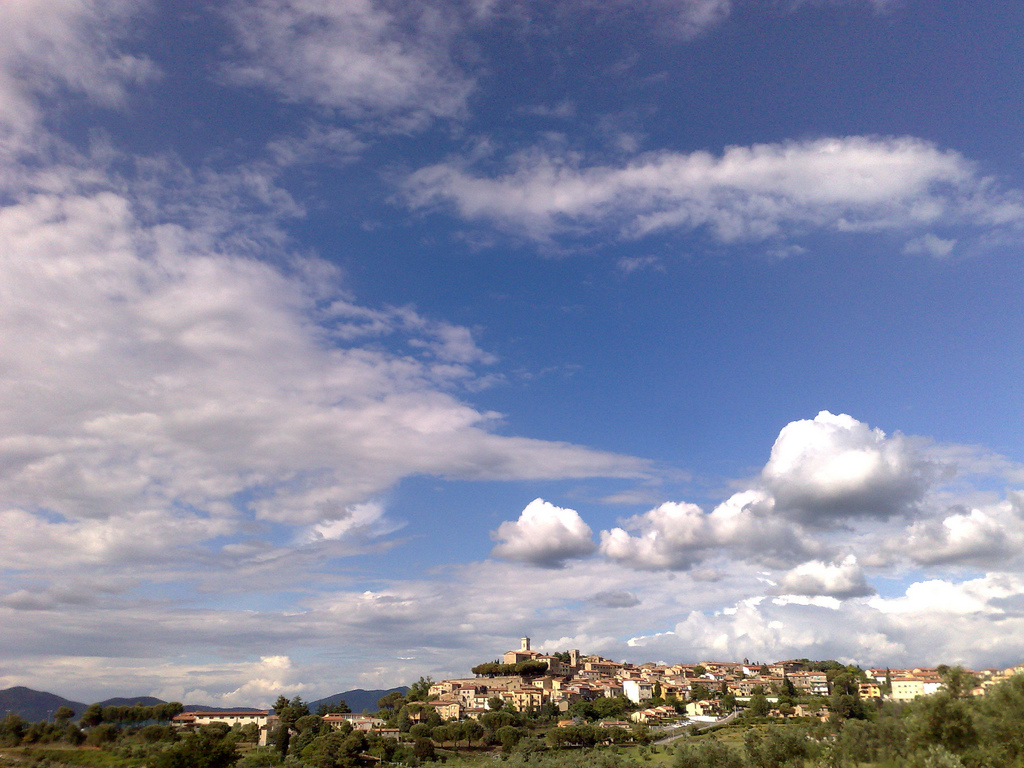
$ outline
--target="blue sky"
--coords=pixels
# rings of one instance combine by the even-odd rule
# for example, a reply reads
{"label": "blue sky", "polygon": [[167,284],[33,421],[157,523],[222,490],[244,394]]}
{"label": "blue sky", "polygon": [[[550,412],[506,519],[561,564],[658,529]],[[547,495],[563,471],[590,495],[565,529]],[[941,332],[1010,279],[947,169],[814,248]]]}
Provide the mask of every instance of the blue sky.
{"label": "blue sky", "polygon": [[975,4],[905,0],[456,0],[223,0],[209,3],[21,0],[0,5],[0,521],[1,686],[26,685],[88,700],[129,693],[232,706],[456,675],[531,636],[536,648],[585,650],[625,661],[829,657],[866,665],[1019,663],[1024,617],[1024,453],[1022,449],[1024,154],[1024,9],[1012,1]]}

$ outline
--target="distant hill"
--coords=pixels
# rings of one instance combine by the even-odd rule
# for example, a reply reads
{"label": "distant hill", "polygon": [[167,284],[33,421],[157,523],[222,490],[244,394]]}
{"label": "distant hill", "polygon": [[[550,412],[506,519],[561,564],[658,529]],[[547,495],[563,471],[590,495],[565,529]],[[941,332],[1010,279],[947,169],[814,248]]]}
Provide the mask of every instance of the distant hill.
{"label": "distant hill", "polygon": [[352,712],[358,713],[363,711],[376,712],[378,708],[377,704],[378,700],[387,694],[396,691],[405,694],[409,687],[403,686],[384,690],[373,690],[355,689],[336,694],[308,703],[309,710],[315,713],[322,704],[334,705],[338,700],[344,700]]}
{"label": "distant hill", "polygon": [[[89,705],[69,700],[51,693],[37,691],[21,686],[0,690],[0,720],[9,713],[15,713],[30,722],[53,719],[53,714],[60,706],[67,706],[74,711],[74,719],[78,719]],[[342,698],[353,712],[377,711],[377,701],[385,695],[394,691],[404,693],[409,689],[404,686],[385,690],[353,689],[308,703],[310,711],[315,713],[321,704],[333,704]],[[103,706],[131,706],[137,704],[148,706],[164,703],[161,699],[150,696],[133,697],[113,697],[97,703]],[[216,707],[198,704],[185,704],[184,711],[205,711],[226,712],[250,709],[255,707]]]}
{"label": "distant hill", "polygon": [[111,706],[132,706],[138,704],[144,706],[152,706],[165,703],[163,700],[149,696],[141,696],[137,697],[114,697],[97,703],[102,707]]}
{"label": "distant hill", "polygon": [[[25,687],[14,687],[0,691],[0,720],[11,712],[30,722],[53,719],[53,714],[60,706],[69,706],[74,712],[74,719],[78,719],[84,712],[88,705],[84,703],[69,700],[51,693],[35,691]],[[112,706],[132,706],[136,704],[147,706],[165,703],[162,699],[150,696],[114,697],[98,702],[101,707]],[[216,711],[223,712],[253,709],[255,707],[215,707],[198,704],[184,705],[184,711]]]}
{"label": "distant hill", "polygon": [[77,719],[86,709],[86,704],[69,700],[51,693],[35,691],[25,687],[19,686],[0,690],[0,719],[10,713],[16,714],[30,722],[34,722],[53,718],[53,714],[60,706],[67,706],[73,710]]}

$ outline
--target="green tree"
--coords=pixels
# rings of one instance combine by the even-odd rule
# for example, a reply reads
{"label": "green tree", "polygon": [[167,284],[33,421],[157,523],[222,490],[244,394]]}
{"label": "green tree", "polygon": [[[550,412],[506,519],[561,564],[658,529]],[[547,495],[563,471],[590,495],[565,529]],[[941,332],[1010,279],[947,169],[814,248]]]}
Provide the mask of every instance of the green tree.
{"label": "green tree", "polygon": [[424,738],[416,738],[413,742],[413,755],[421,761],[433,761],[435,758],[434,746],[430,739]]}
{"label": "green tree", "polygon": [[784,677],[782,684],[781,694],[794,698],[798,695],[797,691],[792,681],[788,677]]}
{"label": "green tree", "polygon": [[839,734],[838,741],[841,753],[853,764],[870,763],[878,763],[905,759],[909,753],[908,734],[905,721],[893,714],[891,710],[884,710],[873,720],[850,720],[843,723]]}
{"label": "green tree", "polygon": [[359,755],[368,748],[369,744],[364,734],[354,730],[347,733],[333,730],[319,736],[307,747],[303,751],[302,756],[304,761],[314,768],[354,768],[360,764]]}
{"label": "green tree", "polygon": [[89,705],[80,718],[79,722],[82,727],[89,728],[96,726],[103,722],[102,706],[94,703]]}
{"label": "green tree", "polygon": [[748,706],[748,714],[752,717],[766,717],[770,711],[770,705],[765,695],[761,692],[755,692],[750,698]]}
{"label": "green tree", "polygon": [[457,737],[457,727],[453,727],[455,724],[447,724],[434,727],[431,731],[431,738],[442,746],[448,742],[454,742]]}
{"label": "green tree", "polygon": [[175,737],[175,733],[170,726],[152,723],[139,730],[138,735],[145,741],[149,743],[158,743],[164,741],[173,741]]}
{"label": "green tree", "polygon": [[329,714],[341,714],[350,713],[351,709],[347,704],[344,699],[339,699],[332,703],[323,703],[319,705],[316,714],[322,717]]}
{"label": "green tree", "polygon": [[152,718],[161,722],[166,722],[170,721],[175,717],[183,712],[183,705],[179,702],[170,702],[156,705],[152,709]]}
{"label": "green tree", "polygon": [[289,701],[285,696],[280,695],[272,708],[279,720],[279,725],[275,737],[275,746],[282,760],[288,755],[291,739],[291,731],[299,719],[310,714],[308,707],[299,695]]}
{"label": "green tree", "polygon": [[467,746],[471,746],[472,741],[478,741],[483,737],[485,730],[481,724],[474,719],[465,720],[462,727],[462,735],[467,741]]}
{"label": "green tree", "polygon": [[619,719],[632,709],[634,705],[627,699],[623,696],[615,697],[602,697],[595,699],[592,703],[593,707],[598,719]]}
{"label": "green tree", "polygon": [[1005,765],[1011,765],[1015,761],[1024,763],[1024,675],[1018,675],[991,688],[983,698],[977,701],[975,707],[978,717],[977,724],[980,741],[986,744],[997,744],[1003,746],[1006,756]]}
{"label": "green tree", "polygon": [[674,764],[674,768],[743,768],[744,762],[741,754],[722,742],[712,741],[694,745],[683,744],[677,751]]}
{"label": "green tree", "polygon": [[867,715],[859,695],[859,681],[856,675],[845,668],[832,677],[829,707],[837,721],[849,719],[864,719]]}
{"label": "green tree", "polygon": [[30,725],[21,717],[15,713],[8,713],[0,723],[0,746],[18,746]]}
{"label": "green tree", "polygon": [[410,686],[406,695],[407,701],[419,701],[424,702],[428,701],[429,695],[429,690],[433,682],[431,678],[421,676],[417,681]]}
{"label": "green tree", "polygon": [[691,700],[696,701],[708,700],[712,698],[712,694],[705,685],[699,683],[691,686],[690,695]]}
{"label": "green tree", "polygon": [[914,712],[911,718],[912,740],[920,746],[938,745],[951,752],[959,754],[978,743],[978,735],[967,702],[952,697],[948,691],[941,691],[934,695],[922,698],[914,703]]}
{"label": "green tree", "polygon": [[515,747],[526,734],[526,730],[510,725],[505,725],[497,730],[496,735],[502,746],[502,753],[506,755],[510,754]]}
{"label": "green tree", "polygon": [[753,768],[783,768],[789,766],[796,768],[803,765],[803,760],[808,754],[808,742],[803,732],[788,728],[781,728],[762,732],[755,730],[748,731],[744,737],[744,745],[749,765]]}
{"label": "green tree", "polygon": [[972,691],[978,684],[978,679],[959,665],[951,667],[944,665],[939,665],[937,671],[944,683],[945,689],[952,698],[959,699],[966,698],[972,695]]}
{"label": "green tree", "polygon": [[117,727],[111,723],[102,723],[89,730],[85,741],[91,746],[102,746],[116,741],[119,731]]}
{"label": "green tree", "polygon": [[379,699],[377,703],[379,709],[384,710],[390,713],[400,710],[406,703],[406,697],[399,691],[392,691]]}
{"label": "green tree", "polygon": [[236,763],[240,756],[236,751],[234,741],[226,731],[210,728],[202,728],[196,732],[188,735],[184,739],[160,753],[152,761],[153,768],[228,768]]}

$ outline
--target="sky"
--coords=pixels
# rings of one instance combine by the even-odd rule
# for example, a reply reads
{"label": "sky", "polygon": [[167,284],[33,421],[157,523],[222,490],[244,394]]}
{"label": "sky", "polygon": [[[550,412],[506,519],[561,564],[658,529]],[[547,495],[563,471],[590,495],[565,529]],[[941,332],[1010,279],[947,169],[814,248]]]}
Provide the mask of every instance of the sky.
{"label": "sky", "polygon": [[531,637],[538,650],[579,649],[625,662],[831,658],[867,666],[1004,666],[1024,661],[1024,310],[1024,4],[1010,0],[266,0],[4,0],[0,19],[0,688],[21,685],[85,701],[132,694],[218,706],[266,706],[282,694],[312,700],[352,688],[379,688],[460,675]]}

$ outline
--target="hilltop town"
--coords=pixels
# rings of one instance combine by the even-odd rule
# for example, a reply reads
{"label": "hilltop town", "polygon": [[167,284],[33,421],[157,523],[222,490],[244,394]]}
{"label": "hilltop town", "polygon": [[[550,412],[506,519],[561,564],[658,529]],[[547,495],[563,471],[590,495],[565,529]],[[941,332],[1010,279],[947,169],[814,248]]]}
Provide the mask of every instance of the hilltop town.
{"label": "hilltop town", "polygon": [[[633,712],[630,719],[642,723],[676,718],[683,713],[691,719],[712,719],[723,716],[758,693],[774,704],[781,698],[827,697],[833,693],[838,672],[852,679],[843,681],[846,686],[855,685],[856,698],[905,702],[940,691],[950,683],[949,667],[900,669],[874,668],[861,671],[832,662],[815,662],[807,659],[774,661],[701,661],[697,663],[665,665],[652,663],[630,664],[572,650],[554,654],[532,650],[530,637],[522,637],[519,648],[505,652],[501,661],[473,667],[474,676],[435,682],[431,686],[432,704],[445,719],[476,718],[499,703],[521,712],[552,705],[567,713],[575,702],[621,697],[638,706],[654,701],[662,706]],[[1023,663],[1014,667],[973,671],[955,667],[956,686],[968,686],[964,693],[982,697],[991,687],[1024,671]],[[769,714],[800,716],[823,711],[823,702],[815,706],[796,705],[791,712],[770,709]]]}
{"label": "hilltop town", "polygon": [[[607,727],[655,726],[681,722],[707,723],[721,721],[738,712],[769,718],[808,718],[825,721],[866,700],[908,702],[955,686],[957,697],[981,697],[992,687],[1024,671],[1024,664],[1008,668],[969,670],[958,667],[872,668],[864,670],[831,661],[794,660],[770,661],[711,661],[668,665],[651,663],[633,664],[581,653],[577,648],[551,654],[532,649],[531,637],[522,637],[519,647],[505,652],[501,658],[472,667],[472,676],[434,681],[422,678],[420,696],[407,699],[397,694],[381,700],[378,713],[333,712],[322,717],[324,724],[395,738],[417,724],[480,720],[497,711],[547,715],[564,726],[581,719],[597,720]],[[189,728],[216,722],[259,728],[261,745],[280,724],[276,710],[248,710],[232,713],[220,711],[182,713],[173,719],[176,726]]]}

